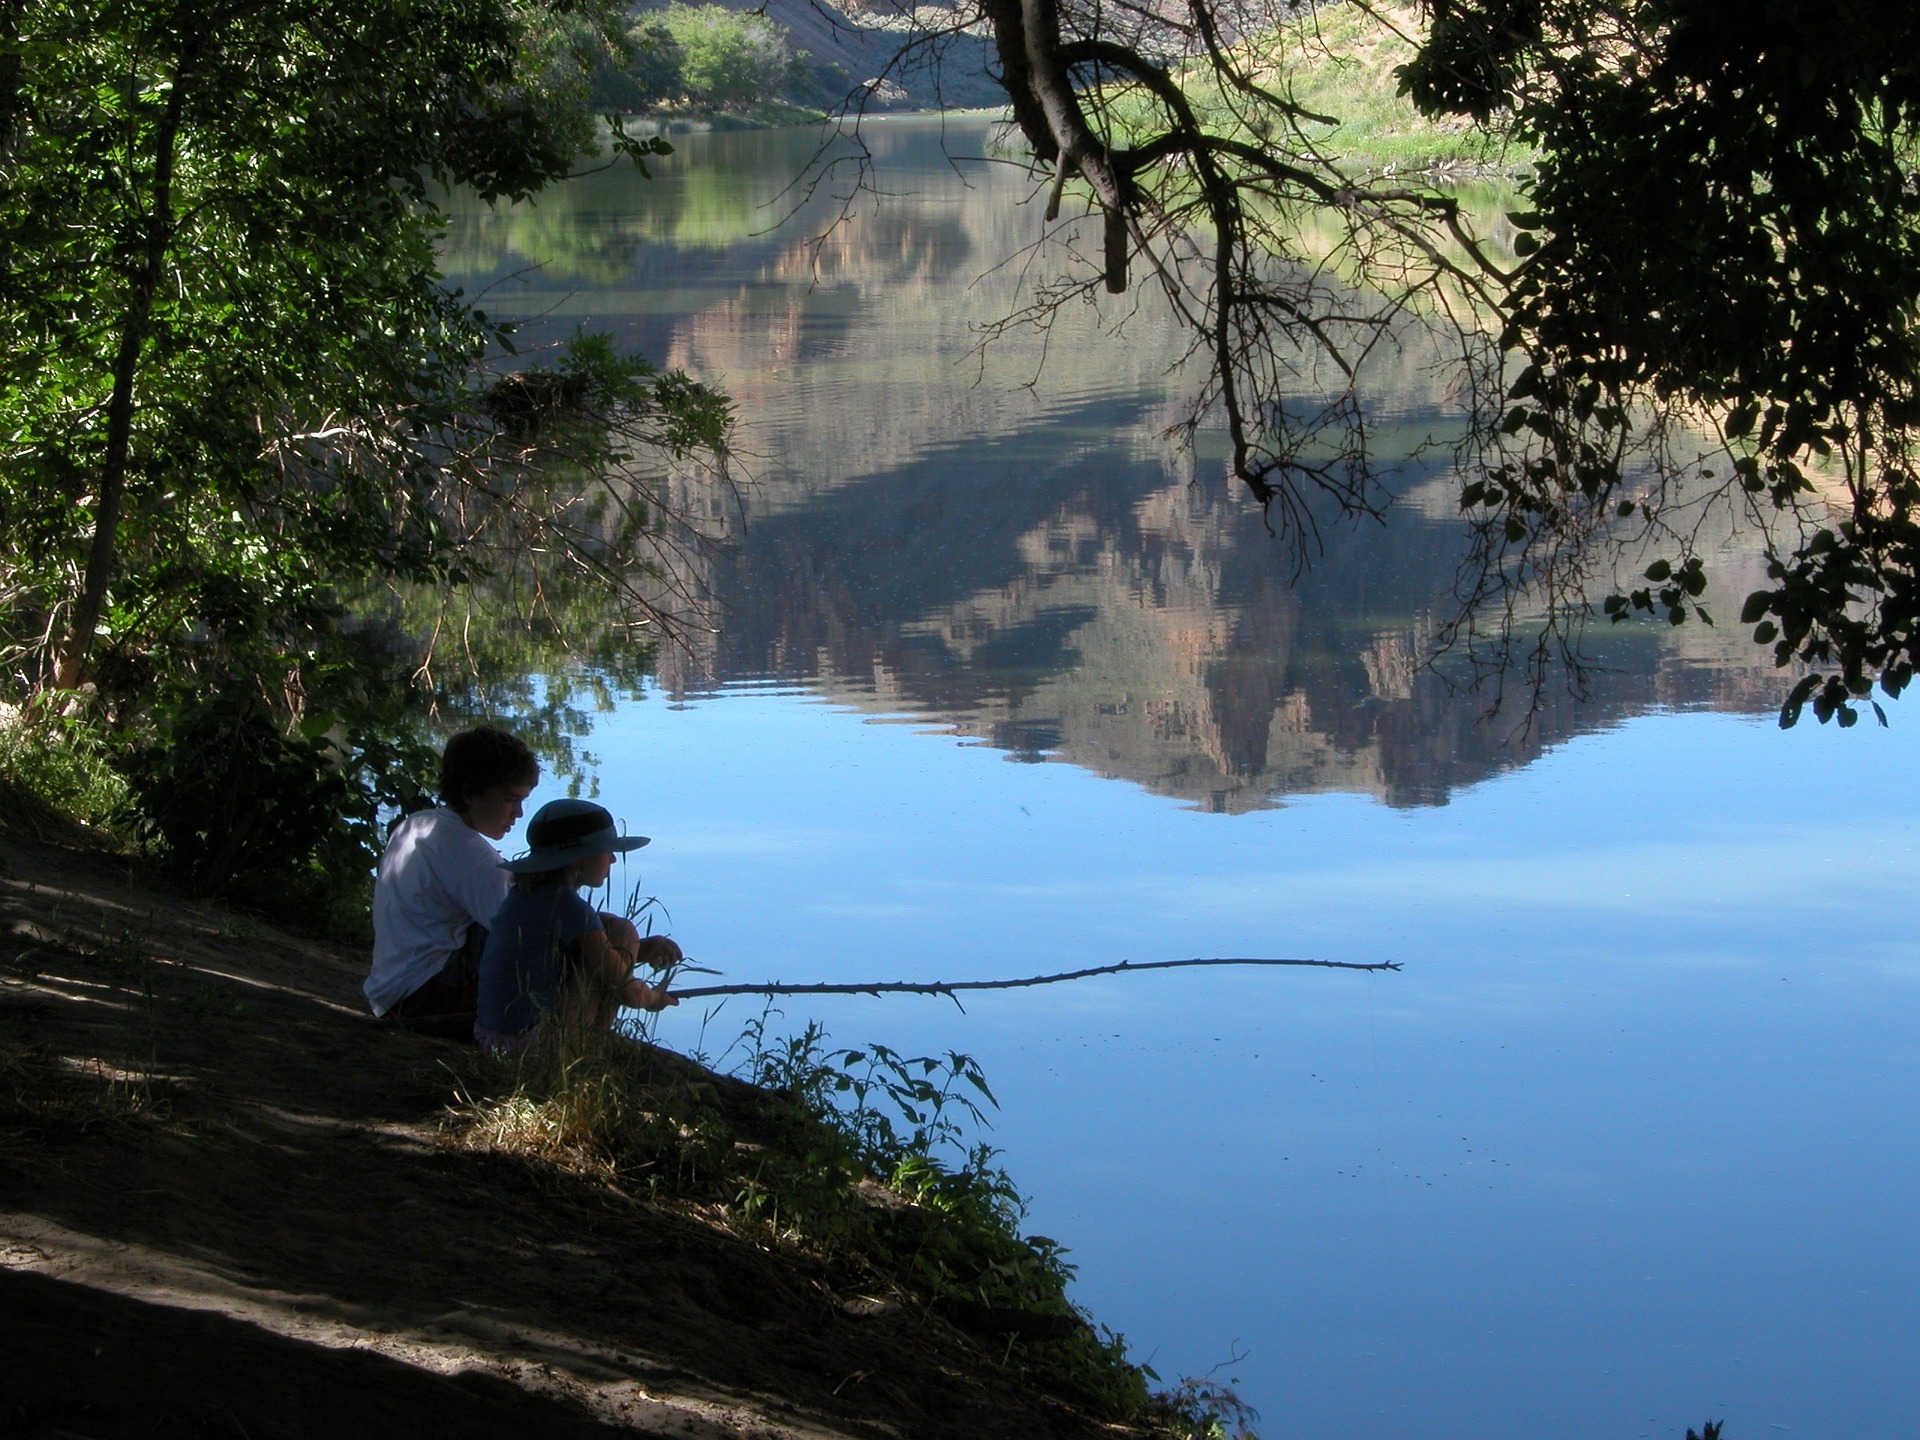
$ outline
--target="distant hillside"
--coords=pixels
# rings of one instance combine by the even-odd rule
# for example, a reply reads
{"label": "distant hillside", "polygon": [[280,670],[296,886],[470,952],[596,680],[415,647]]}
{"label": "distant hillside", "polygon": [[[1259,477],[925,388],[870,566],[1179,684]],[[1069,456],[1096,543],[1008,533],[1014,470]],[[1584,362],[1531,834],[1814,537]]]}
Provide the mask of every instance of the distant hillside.
{"label": "distant hillside", "polygon": [[1266,51],[1293,99],[1307,111],[1338,118],[1337,126],[1307,125],[1306,133],[1342,159],[1363,168],[1408,169],[1446,168],[1509,169],[1526,163],[1527,155],[1461,119],[1428,120],[1400,92],[1396,69],[1414,58],[1414,41],[1426,24],[1415,6],[1388,4],[1365,7],[1342,2],[1319,6],[1266,39],[1247,41]]}
{"label": "distant hillside", "polygon": [[[1416,9],[1389,4],[1365,8],[1339,1],[1301,8],[1298,18],[1270,29],[1272,11],[1264,7],[1243,14],[1228,0],[1220,12],[1230,23],[1236,49],[1268,83],[1288,94],[1306,111],[1338,117],[1338,125],[1305,124],[1303,133],[1327,152],[1363,169],[1489,172],[1524,166],[1526,155],[1462,121],[1431,122],[1399,94],[1396,68],[1410,59],[1422,22]],[[945,6],[905,0],[843,0],[843,8],[818,0],[710,0],[736,13],[761,15],[783,28],[806,73],[774,99],[823,110],[900,111],[951,108],[1000,108],[1007,98],[990,74],[995,58],[990,39],[977,34],[938,34],[953,23],[954,12]],[[1230,128],[1233,122],[1208,66],[1198,62],[1175,66],[1175,73],[1199,109]],[[636,20],[665,4],[635,6]]]}

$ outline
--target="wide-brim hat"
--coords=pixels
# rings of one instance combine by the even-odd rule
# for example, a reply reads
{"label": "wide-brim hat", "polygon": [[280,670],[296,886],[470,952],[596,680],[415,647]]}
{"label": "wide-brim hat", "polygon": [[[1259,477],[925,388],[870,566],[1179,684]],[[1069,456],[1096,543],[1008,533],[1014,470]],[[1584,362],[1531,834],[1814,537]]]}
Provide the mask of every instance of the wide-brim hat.
{"label": "wide-brim hat", "polygon": [[651,843],[649,837],[618,834],[609,811],[593,802],[575,799],[562,799],[549,802],[538,810],[527,826],[528,853],[501,863],[514,873],[534,873],[555,870],[598,854],[628,852]]}

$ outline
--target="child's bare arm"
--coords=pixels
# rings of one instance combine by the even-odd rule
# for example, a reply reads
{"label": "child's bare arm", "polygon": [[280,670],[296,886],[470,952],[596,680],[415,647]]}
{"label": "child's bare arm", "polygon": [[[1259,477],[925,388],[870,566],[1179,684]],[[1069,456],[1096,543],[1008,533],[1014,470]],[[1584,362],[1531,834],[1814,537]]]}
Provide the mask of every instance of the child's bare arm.
{"label": "child's bare arm", "polygon": [[655,986],[631,977],[633,959],[627,951],[611,942],[604,931],[595,931],[583,936],[581,941],[582,971],[591,978],[603,999],[605,1023],[612,1024],[615,1006],[623,1004],[631,1008],[657,1011],[679,1003],[663,986]]}
{"label": "child's bare arm", "polygon": [[624,917],[601,911],[599,915],[607,941],[613,948],[631,953],[640,942],[641,938],[632,922]]}
{"label": "child's bare arm", "polygon": [[656,971],[668,969],[680,963],[684,956],[678,944],[668,937],[654,935],[642,937],[629,920],[602,912],[601,917],[608,944],[615,950],[625,954],[629,965],[644,964]]}

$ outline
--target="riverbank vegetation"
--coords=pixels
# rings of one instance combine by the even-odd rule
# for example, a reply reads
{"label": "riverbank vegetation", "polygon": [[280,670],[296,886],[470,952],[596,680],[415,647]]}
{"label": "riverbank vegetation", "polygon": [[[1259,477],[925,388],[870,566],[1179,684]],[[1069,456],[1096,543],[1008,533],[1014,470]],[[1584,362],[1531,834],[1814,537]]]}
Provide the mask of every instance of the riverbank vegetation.
{"label": "riverbank vegetation", "polygon": [[[589,39],[617,25],[610,6],[439,3],[393,8],[328,0],[227,0],[214,6],[139,0],[97,14],[36,2],[10,12],[0,93],[0,330],[0,518],[9,540],[0,560],[0,700],[8,705],[5,773],[151,845],[194,890],[354,912],[384,813],[418,802],[431,756],[425,715],[457,716],[500,679],[471,663],[491,646],[516,643],[545,661],[619,652],[628,674],[677,612],[648,553],[691,541],[687,524],[658,505],[663,466],[721,462],[731,413],[725,398],[586,333],[543,355],[516,354],[511,329],[438,280],[443,187],[465,186],[485,201],[525,199],[599,153],[602,139],[587,105]],[[486,603],[518,638],[471,642],[471,610]],[[615,135],[616,160],[641,165],[662,143]]]}
{"label": "riverbank vegetation", "polygon": [[999,1369],[1050,1391],[1069,1394],[1110,1420],[1174,1419],[1169,1400],[1150,1396],[1151,1373],[1128,1362],[1122,1338],[1097,1328],[1065,1296],[1072,1269],[1059,1242],[1020,1231],[1025,1202],[980,1135],[994,1101],[983,1074],[964,1054],[906,1058],[881,1045],[832,1050],[817,1025],[782,1035],[776,1011],[753,1018],[714,1069],[605,1033],[567,1037],[550,1052],[522,1061],[473,1066],[449,1125],[453,1142],[467,1149],[521,1156],[608,1181],[655,1203],[690,1206],[748,1239],[824,1266],[837,1287],[889,1294],[1002,1343]]}
{"label": "riverbank vegetation", "polygon": [[[1406,101],[1399,72],[1416,58],[1421,24],[1417,7],[1335,4],[1315,8],[1270,41],[1272,74],[1264,78],[1285,85],[1300,110],[1325,119],[1303,119],[1303,135],[1352,174],[1425,172],[1441,177],[1524,174],[1530,161],[1529,148],[1514,135],[1483,129],[1457,118],[1427,116]],[[1211,108],[1229,105],[1216,73],[1198,66],[1189,89],[1206,93]]]}
{"label": "riverbank vegetation", "polygon": [[[1878,691],[1896,697],[1911,679],[1920,642],[1920,487],[1913,459],[1920,413],[1920,204],[1910,177],[1920,104],[1907,56],[1920,41],[1910,7],[1870,4],[1848,25],[1802,7],[1742,13],[1688,0],[1650,6],[1599,0],[1452,0],[1413,11],[1359,0],[1321,7],[1301,26],[1294,6],[1196,3],[1177,16],[1098,1],[979,0],[1034,165],[1053,174],[1052,216],[1072,192],[1090,235],[1024,318],[1041,321],[1063,303],[1142,282],[1163,288],[1212,365],[1177,431],[1224,423],[1233,474],[1306,559],[1314,546],[1313,501],[1366,517],[1385,504],[1359,373],[1411,314],[1429,318],[1454,349],[1466,434],[1454,453],[1471,541],[1449,638],[1502,674],[1577,673],[1590,623],[1705,623],[1706,536],[1730,516],[1768,550],[1768,583],[1748,596],[1739,620],[1786,671],[1783,725],[1804,710],[1850,724]],[[1512,264],[1487,253],[1446,187],[1373,172],[1329,148],[1308,37],[1357,11],[1405,36],[1395,91],[1430,121],[1528,148],[1533,168]],[[1335,216],[1342,238],[1332,264],[1297,242],[1289,217],[1304,210]],[[1836,483],[1816,488],[1808,472],[1828,465]]]}
{"label": "riverbank vegetation", "polygon": [[734,10],[718,4],[675,4],[636,11],[623,21],[614,43],[601,46],[593,71],[590,99],[596,111],[637,116],[726,116],[761,124],[797,123],[820,118],[845,100],[854,80],[841,65],[816,62],[794,47],[786,27],[763,12]]}
{"label": "riverbank vegetation", "polygon": [[[1512,134],[1486,130],[1459,118],[1424,114],[1406,99],[1399,72],[1417,57],[1421,22],[1414,6],[1333,4],[1315,7],[1238,35],[1231,48],[1249,83],[1286,96],[1294,109],[1300,143],[1351,174],[1425,174],[1440,180],[1496,175],[1518,177],[1527,169],[1531,151]],[[1209,60],[1195,57],[1169,67],[1168,74],[1199,122],[1246,145],[1261,146],[1273,133]],[[1152,132],[1160,103],[1152,87],[1118,69],[1103,79],[1098,102],[1117,130],[1136,144]],[[1314,215],[1310,223],[1331,224],[1332,215]]]}
{"label": "riverbank vegetation", "polygon": [[[812,1027],[787,1036],[763,1014],[710,1066],[623,1036],[574,1037],[522,1063],[375,1024],[357,1011],[365,953],[185,895],[70,823],[50,819],[36,838],[11,811],[0,820],[0,1209],[0,1302],[15,1363],[0,1380],[0,1414],[102,1438],[148,1434],[159,1418],[222,1415],[251,1434],[367,1434],[452,1405],[483,1434],[685,1433],[691,1419],[727,1434],[790,1425],[817,1435],[1148,1437],[1217,1440],[1250,1431],[1230,1391],[1194,1380],[1155,1398],[1155,1380],[1065,1298],[1066,1251],[1021,1229],[1021,1199],[979,1138],[992,1095],[966,1056],[907,1057],[876,1046],[836,1050]],[[345,1355],[382,1362],[355,1380],[339,1372]]]}

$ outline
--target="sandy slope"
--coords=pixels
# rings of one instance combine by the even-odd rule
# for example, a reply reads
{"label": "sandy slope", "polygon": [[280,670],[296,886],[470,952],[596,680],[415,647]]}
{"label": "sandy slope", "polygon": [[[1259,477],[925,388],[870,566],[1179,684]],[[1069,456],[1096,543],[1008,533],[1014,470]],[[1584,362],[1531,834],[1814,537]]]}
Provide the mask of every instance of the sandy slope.
{"label": "sandy slope", "polygon": [[0,1434],[49,1437],[653,1434],[693,1437],[958,1437],[1122,1434],[1000,1375],[997,1342],[970,1337],[900,1297],[855,1293],[803,1256],[767,1251],[713,1224],[512,1158],[455,1149],[442,1132],[462,1049],[372,1024],[356,1004],[361,957],[165,891],[122,858],[63,841],[0,832]]}

